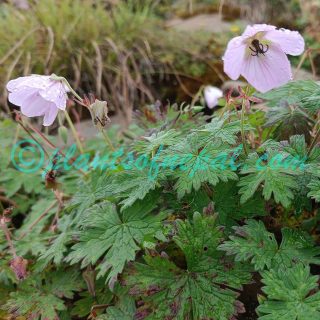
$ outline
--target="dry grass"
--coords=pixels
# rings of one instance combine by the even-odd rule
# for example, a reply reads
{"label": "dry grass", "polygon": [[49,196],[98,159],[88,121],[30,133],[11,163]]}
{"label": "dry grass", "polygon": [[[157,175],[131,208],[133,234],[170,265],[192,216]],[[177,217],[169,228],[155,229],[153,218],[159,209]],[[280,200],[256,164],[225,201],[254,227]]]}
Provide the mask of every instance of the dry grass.
{"label": "dry grass", "polygon": [[55,73],[67,77],[76,89],[81,87],[86,93],[91,92],[100,98],[108,100],[110,109],[122,113],[129,123],[131,117],[132,109],[136,105],[152,101],[158,96],[155,80],[173,75],[183,85],[179,75],[183,74],[186,77],[198,77],[209,64],[206,59],[211,57],[205,50],[208,38],[186,36],[165,28],[163,22],[153,14],[152,2],[138,5],[135,0],[110,2],[93,0],[41,0],[32,4],[30,10],[20,11],[8,5],[0,5],[0,89],[3,93],[1,104],[7,108],[5,84],[11,78],[32,73],[47,74]]}

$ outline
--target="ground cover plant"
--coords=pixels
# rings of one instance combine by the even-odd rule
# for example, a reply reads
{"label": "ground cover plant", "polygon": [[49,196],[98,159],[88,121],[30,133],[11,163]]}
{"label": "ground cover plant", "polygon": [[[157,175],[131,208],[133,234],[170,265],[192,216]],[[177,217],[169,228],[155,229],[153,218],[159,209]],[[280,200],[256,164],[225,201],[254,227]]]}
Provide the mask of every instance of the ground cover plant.
{"label": "ground cover plant", "polygon": [[[319,159],[320,122],[319,118],[320,84],[313,80],[292,81],[291,66],[286,54],[300,56],[305,49],[304,40],[298,32],[267,25],[248,26],[242,35],[230,40],[223,57],[225,73],[233,80],[242,75],[248,84],[224,95],[218,90],[201,91],[191,104],[173,104],[157,102],[141,109],[128,129],[121,131],[110,124],[108,104],[74,89],[66,79],[58,74],[46,75],[30,75],[10,80],[6,85],[9,102],[17,106],[14,119],[8,118],[0,122],[1,152],[0,165],[1,199],[0,232],[0,317],[7,319],[35,319],[48,320],[65,319],[136,320],[140,319],[191,320],[279,319],[286,320],[318,319],[320,315],[319,277],[320,273],[319,220],[320,182]],[[82,140],[69,115],[72,108],[88,110],[98,134],[90,140]],[[57,134],[50,135],[33,123],[31,117],[40,117],[43,127],[58,126]],[[202,110],[211,93],[218,96],[209,97],[214,113],[208,117]]]}

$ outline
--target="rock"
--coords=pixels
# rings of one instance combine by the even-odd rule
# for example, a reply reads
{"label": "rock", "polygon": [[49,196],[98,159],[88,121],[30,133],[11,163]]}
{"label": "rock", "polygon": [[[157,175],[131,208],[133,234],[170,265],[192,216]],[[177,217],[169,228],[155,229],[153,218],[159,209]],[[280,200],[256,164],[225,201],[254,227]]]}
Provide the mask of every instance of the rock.
{"label": "rock", "polygon": [[316,76],[315,78],[312,73],[304,69],[301,69],[296,72],[296,68],[293,68],[292,73],[293,71],[294,79],[295,80],[319,80],[320,78]]}
{"label": "rock", "polygon": [[29,1],[27,0],[13,0],[11,1],[13,5],[19,9],[24,10],[28,10],[30,8]]}
{"label": "rock", "polygon": [[[230,31],[234,23],[225,22],[221,20],[220,14],[201,14],[190,18],[184,19],[176,18],[172,19],[167,22],[166,26],[174,28],[177,30],[182,31],[192,32],[197,31],[204,31],[217,33],[222,32]],[[247,23],[244,21],[240,23],[244,25]]]}

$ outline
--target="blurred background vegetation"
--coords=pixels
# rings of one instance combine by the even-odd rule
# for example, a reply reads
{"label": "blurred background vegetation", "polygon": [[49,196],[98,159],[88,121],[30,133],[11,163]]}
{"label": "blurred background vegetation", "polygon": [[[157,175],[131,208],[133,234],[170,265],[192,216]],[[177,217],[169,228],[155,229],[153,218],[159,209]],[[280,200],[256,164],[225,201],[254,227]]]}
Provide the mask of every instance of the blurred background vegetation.
{"label": "blurred background vegetation", "polygon": [[[9,112],[5,87],[7,81],[15,77],[32,73],[45,74],[55,73],[66,77],[74,87],[82,94],[92,93],[98,98],[108,101],[111,112],[122,115],[129,124],[134,109],[157,100],[190,101],[203,85],[207,84],[220,86],[226,79],[222,71],[221,59],[227,42],[231,37],[240,33],[246,24],[263,22],[302,31],[311,48],[320,49],[320,0],[278,0],[153,0],[11,0],[0,2],[0,74],[1,110]],[[312,57],[313,64],[307,58],[304,66],[319,73],[320,55],[315,53]]]}

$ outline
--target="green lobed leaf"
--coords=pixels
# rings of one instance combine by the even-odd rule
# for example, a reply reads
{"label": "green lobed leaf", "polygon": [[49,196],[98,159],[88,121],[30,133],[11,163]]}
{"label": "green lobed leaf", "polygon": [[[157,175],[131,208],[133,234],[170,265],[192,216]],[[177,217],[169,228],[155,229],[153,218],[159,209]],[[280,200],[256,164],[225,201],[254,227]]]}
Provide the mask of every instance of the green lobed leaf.
{"label": "green lobed leaf", "polygon": [[10,292],[10,298],[2,308],[8,311],[28,318],[28,319],[51,320],[56,320],[58,317],[58,312],[66,309],[64,302],[61,298],[73,298],[74,291],[78,291],[83,288],[83,282],[79,279],[78,274],[72,271],[60,270],[46,275],[45,278],[41,276],[28,278],[19,285],[16,291]]}
{"label": "green lobed leaf", "polygon": [[[245,265],[233,264],[221,258],[221,253],[217,249],[217,245],[221,240],[222,234],[215,226],[215,217],[204,217],[195,212],[192,222],[179,222],[177,226],[177,234],[174,239],[185,255],[187,263],[187,270],[180,268],[167,258],[156,256],[144,256],[146,264],[135,262],[133,270],[130,270],[124,282],[131,287],[130,293],[140,297],[144,300],[149,310],[145,319],[163,319],[182,320],[191,318],[195,320],[210,319],[228,320],[234,315],[243,312],[243,306],[237,299],[237,289],[241,289],[241,285],[249,281],[250,277],[249,269]],[[144,312],[143,306],[138,311]]]}
{"label": "green lobed leaf", "polygon": [[153,235],[160,230],[161,225],[162,215],[154,215],[150,213],[154,207],[154,203],[140,202],[120,213],[117,212],[115,205],[109,202],[103,202],[92,207],[86,211],[86,215],[81,224],[83,228],[78,232],[79,242],[72,247],[72,252],[68,255],[67,260],[72,264],[82,261],[81,268],[91,264],[95,264],[101,259],[97,268],[99,270],[98,277],[103,276],[109,271],[107,278],[109,285],[116,280],[119,273],[121,273],[126,263],[135,259],[136,252],[139,250],[145,236],[150,234]]}
{"label": "green lobed leaf", "polygon": [[265,204],[264,200],[259,192],[255,192],[252,198],[243,203],[242,204],[240,200],[239,187],[237,187],[237,182],[231,181],[226,183],[220,182],[214,189],[213,193],[214,211],[218,213],[218,223],[222,225],[227,227],[228,230],[233,226],[237,224],[236,220],[237,221],[244,219],[252,218],[256,216],[264,216],[266,213]]}
{"label": "green lobed leaf", "polygon": [[294,190],[299,189],[295,179],[295,175],[301,174],[299,167],[294,170],[290,167],[291,163],[286,163],[286,154],[277,153],[273,150],[260,158],[257,153],[250,154],[244,166],[240,172],[247,175],[241,177],[238,186],[240,186],[241,202],[244,203],[255,194],[259,187],[262,187],[262,193],[266,201],[267,200],[271,199],[272,194],[277,203],[281,203],[285,207],[289,207],[294,197]]}
{"label": "green lobed leaf", "polygon": [[273,234],[267,231],[262,221],[248,220],[245,226],[239,227],[235,227],[236,235],[230,236],[230,240],[225,242],[219,246],[219,249],[224,251],[229,255],[235,255],[235,261],[250,261],[254,266],[255,270],[261,270],[282,267],[290,267],[299,262],[307,265],[311,263],[320,264],[320,249],[314,246],[312,238],[303,232],[286,228],[282,229],[282,240],[279,246]]}
{"label": "green lobed leaf", "polygon": [[269,271],[262,272],[262,281],[265,286],[261,290],[267,295],[267,299],[263,299],[257,310],[260,316],[258,320],[272,320],[276,319],[287,320],[302,320],[319,319],[320,315],[320,295],[318,283],[319,276],[312,276],[310,273],[310,268],[301,264],[298,264],[291,268],[287,268],[273,269]]}
{"label": "green lobed leaf", "polygon": [[173,171],[173,177],[177,179],[174,188],[177,192],[179,200],[186,194],[194,190],[198,191],[204,182],[214,186],[220,181],[237,180],[238,177],[230,163],[229,155],[233,153],[233,150],[229,148],[229,146],[222,145],[218,142],[207,146],[203,148],[199,147],[200,137],[196,134],[192,134],[187,139],[176,145],[169,148],[162,157],[162,167],[166,168],[168,175]]}
{"label": "green lobed leaf", "polygon": [[152,177],[150,174],[150,169],[140,170],[135,169],[122,172],[118,172],[115,176],[110,186],[112,190],[112,195],[123,200],[119,201],[122,206],[122,210],[127,208],[133,205],[137,200],[141,200],[145,198],[148,194],[155,190],[157,186],[157,179]]}
{"label": "green lobed leaf", "polygon": [[263,94],[258,94],[258,96],[262,98],[267,100],[267,104],[272,107],[278,106],[285,102],[289,104],[296,104],[307,109],[314,111],[318,109],[319,107],[318,103],[320,95],[320,87],[318,83],[314,81],[310,80],[302,80],[298,81],[292,81],[280,87]]}

